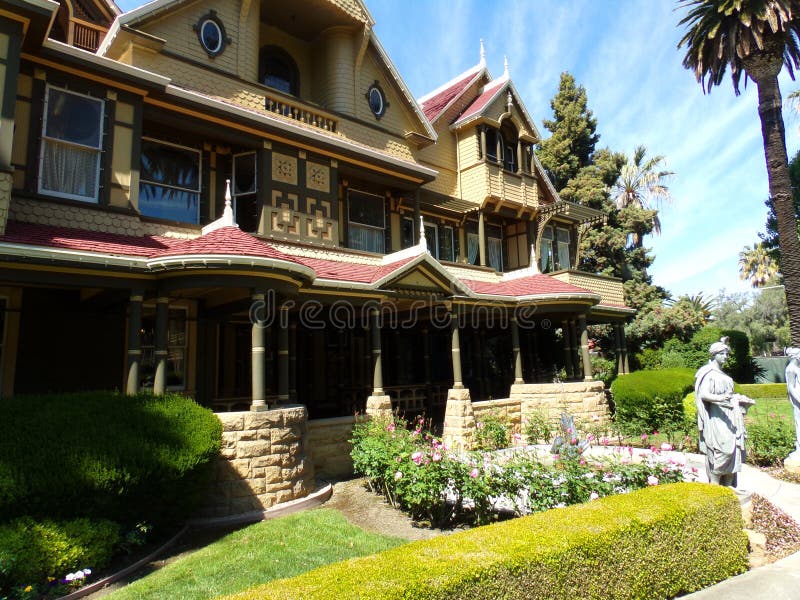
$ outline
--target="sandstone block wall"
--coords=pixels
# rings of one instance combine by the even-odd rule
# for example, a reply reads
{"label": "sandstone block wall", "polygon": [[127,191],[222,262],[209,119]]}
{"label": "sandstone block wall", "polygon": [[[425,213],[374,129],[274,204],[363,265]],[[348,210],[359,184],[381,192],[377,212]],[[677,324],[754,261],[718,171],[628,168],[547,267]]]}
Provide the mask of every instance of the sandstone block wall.
{"label": "sandstone block wall", "polygon": [[478,422],[487,416],[492,415],[497,417],[502,421],[509,424],[511,431],[517,433],[521,432],[522,414],[520,399],[514,399],[508,398],[488,401],[474,402],[472,404],[475,421]]}
{"label": "sandstone block wall", "polygon": [[521,420],[524,425],[527,416],[536,411],[541,411],[549,414],[553,419],[557,419],[563,411],[575,418],[577,424],[589,422],[607,423],[610,419],[610,412],[604,390],[604,384],[600,381],[587,381],[547,384],[517,384],[511,386],[510,399],[519,402],[521,406]]}
{"label": "sandstone block wall", "polygon": [[352,448],[349,441],[352,436],[353,427],[358,420],[354,416],[312,420],[308,422],[309,442],[314,470],[318,477],[331,478],[350,477],[353,473],[353,467],[350,453]]}
{"label": "sandstone block wall", "polygon": [[206,517],[219,517],[264,510],[274,505],[307,496],[314,488],[314,468],[309,456],[309,442],[306,407],[298,405],[293,405],[262,412],[234,412],[217,414],[223,425],[223,438],[221,455],[216,464],[212,489],[204,511]]}

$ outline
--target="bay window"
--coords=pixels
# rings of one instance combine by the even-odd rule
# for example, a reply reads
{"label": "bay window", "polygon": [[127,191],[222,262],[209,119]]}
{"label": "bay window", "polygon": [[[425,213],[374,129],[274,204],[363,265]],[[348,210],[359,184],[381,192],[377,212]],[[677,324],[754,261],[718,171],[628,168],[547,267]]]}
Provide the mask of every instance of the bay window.
{"label": "bay window", "polygon": [[142,215],[175,221],[198,224],[199,218],[201,183],[201,152],[193,148],[142,137],[139,197],[139,209]]}
{"label": "bay window", "polygon": [[570,244],[570,230],[565,227],[555,227],[548,225],[543,229],[540,245],[540,271],[545,272],[568,269],[571,267]]}
{"label": "bay window", "polygon": [[39,193],[88,202],[98,202],[100,162],[103,133],[104,101],[96,98],[48,85],[46,89],[39,171]]}

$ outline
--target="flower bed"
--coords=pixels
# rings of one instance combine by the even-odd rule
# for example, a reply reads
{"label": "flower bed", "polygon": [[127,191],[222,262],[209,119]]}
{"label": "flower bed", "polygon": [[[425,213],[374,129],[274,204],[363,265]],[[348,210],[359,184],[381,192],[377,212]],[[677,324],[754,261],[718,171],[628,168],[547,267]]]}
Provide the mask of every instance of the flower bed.
{"label": "flower bed", "polygon": [[352,455],[355,472],[366,476],[372,489],[385,495],[393,505],[406,511],[416,520],[439,528],[460,523],[482,524],[508,516],[516,516],[589,501],[610,495],[624,493],[654,485],[677,482],[693,478],[694,473],[678,460],[661,456],[659,450],[637,455],[632,448],[609,456],[593,453],[575,438],[568,438],[556,455],[540,447],[519,448],[512,451],[457,453],[449,452],[440,439],[423,430],[420,420],[410,430],[401,419],[375,420],[360,424],[354,430]]}

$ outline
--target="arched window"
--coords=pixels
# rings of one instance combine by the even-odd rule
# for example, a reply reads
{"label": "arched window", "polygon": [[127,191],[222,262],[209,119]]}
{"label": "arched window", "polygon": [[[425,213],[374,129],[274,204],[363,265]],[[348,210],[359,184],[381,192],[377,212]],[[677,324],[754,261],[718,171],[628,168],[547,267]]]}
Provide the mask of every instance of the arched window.
{"label": "arched window", "polygon": [[296,63],[286,51],[276,46],[266,46],[260,51],[259,62],[259,79],[262,84],[273,88],[290,95],[299,96],[299,73]]}

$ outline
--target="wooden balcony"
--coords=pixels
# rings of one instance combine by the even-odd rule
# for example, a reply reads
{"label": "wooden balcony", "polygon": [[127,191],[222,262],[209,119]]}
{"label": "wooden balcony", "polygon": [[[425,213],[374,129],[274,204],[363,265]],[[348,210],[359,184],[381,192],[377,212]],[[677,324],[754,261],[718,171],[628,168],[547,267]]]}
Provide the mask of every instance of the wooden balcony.
{"label": "wooden balcony", "polygon": [[92,52],[96,51],[105,36],[107,32],[107,28],[93,23],[73,18],[69,24],[69,36],[68,43],[82,49]]}
{"label": "wooden balcony", "polygon": [[624,306],[624,296],[622,280],[618,278],[604,276],[573,270],[554,272],[551,276],[559,280],[588,290],[596,293],[601,296],[601,304],[610,305]]}
{"label": "wooden balcony", "polygon": [[539,204],[538,190],[535,177],[527,173],[514,173],[503,169],[501,165],[488,161],[479,161],[461,171],[462,196],[464,200],[471,201],[480,205],[488,198],[493,198],[506,206],[512,206],[535,208]]}

